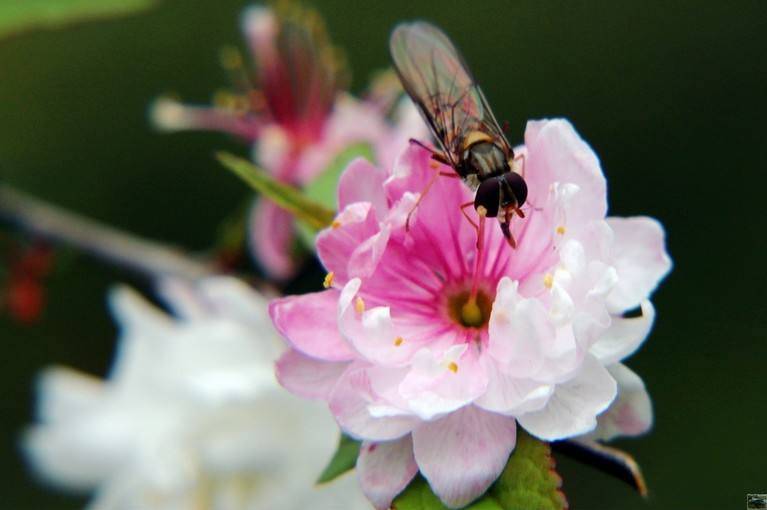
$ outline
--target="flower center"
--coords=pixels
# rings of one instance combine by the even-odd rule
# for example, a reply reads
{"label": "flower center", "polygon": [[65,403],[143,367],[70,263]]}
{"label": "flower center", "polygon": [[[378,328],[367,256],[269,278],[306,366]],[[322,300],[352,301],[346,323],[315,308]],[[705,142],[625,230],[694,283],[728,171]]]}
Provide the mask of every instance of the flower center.
{"label": "flower center", "polygon": [[462,326],[472,328],[480,328],[484,326],[488,323],[492,309],[492,300],[484,291],[478,290],[473,298],[470,291],[466,291],[455,294],[448,298],[448,311],[450,318]]}

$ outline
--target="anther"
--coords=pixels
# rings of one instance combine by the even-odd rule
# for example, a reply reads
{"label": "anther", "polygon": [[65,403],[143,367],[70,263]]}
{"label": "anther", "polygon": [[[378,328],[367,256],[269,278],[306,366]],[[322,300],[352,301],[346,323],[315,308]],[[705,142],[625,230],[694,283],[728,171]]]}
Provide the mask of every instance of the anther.
{"label": "anther", "polygon": [[325,277],[323,283],[323,287],[327,289],[331,287],[333,283],[334,277],[334,272],[330,271]]}
{"label": "anther", "polygon": [[551,289],[552,288],[554,279],[552,274],[550,273],[546,273],[543,280],[544,285],[547,289]]}
{"label": "anther", "polygon": [[396,346],[400,346],[403,344],[404,340],[402,337],[398,336],[394,341],[394,345]]}
{"label": "anther", "polygon": [[333,220],[333,221],[331,224],[331,228],[333,229],[337,229],[341,227],[341,223],[337,220]]}
{"label": "anther", "polygon": [[457,373],[458,369],[458,367],[457,363],[453,362],[450,362],[447,367],[451,372],[456,373]]}
{"label": "anther", "polygon": [[355,306],[356,313],[362,314],[365,310],[365,305],[364,300],[360,297],[358,296],[355,301],[354,307]]}
{"label": "anther", "polygon": [[556,229],[556,233],[560,235],[564,235],[566,231],[565,227],[560,225]]}

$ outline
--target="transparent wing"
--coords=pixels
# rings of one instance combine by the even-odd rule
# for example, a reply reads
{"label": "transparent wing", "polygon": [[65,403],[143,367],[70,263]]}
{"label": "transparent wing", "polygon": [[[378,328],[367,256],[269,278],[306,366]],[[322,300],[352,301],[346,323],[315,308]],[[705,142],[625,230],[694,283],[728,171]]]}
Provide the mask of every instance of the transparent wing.
{"label": "transparent wing", "polygon": [[511,156],[511,148],[479,88],[460,54],[448,37],[438,28],[426,22],[413,22],[397,25],[390,38],[390,49],[394,64],[404,88],[419,109],[444,152],[454,165],[458,162],[463,137],[473,131],[485,132],[505,146],[507,153]]}

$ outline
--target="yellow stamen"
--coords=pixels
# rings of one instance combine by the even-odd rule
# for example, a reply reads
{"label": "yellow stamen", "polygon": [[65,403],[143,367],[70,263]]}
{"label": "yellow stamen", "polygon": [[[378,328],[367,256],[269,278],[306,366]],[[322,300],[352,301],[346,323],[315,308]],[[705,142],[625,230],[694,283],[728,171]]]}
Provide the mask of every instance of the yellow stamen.
{"label": "yellow stamen", "polygon": [[486,208],[485,207],[480,205],[480,206],[477,207],[476,210],[479,216],[483,217],[487,215],[488,212]]}
{"label": "yellow stamen", "polygon": [[323,287],[327,289],[331,287],[333,283],[334,277],[334,272],[330,271],[325,277],[323,283]]}
{"label": "yellow stamen", "polygon": [[436,169],[440,166],[439,165],[437,161],[432,159],[432,160],[429,161],[429,165],[431,167],[429,168]]}
{"label": "yellow stamen", "polygon": [[335,220],[331,223],[331,227],[334,229],[337,229],[341,227],[341,223],[339,221]]}
{"label": "yellow stamen", "polygon": [[356,313],[362,314],[365,310],[365,305],[364,300],[360,297],[358,296],[355,301],[354,307],[355,306]]}
{"label": "yellow stamen", "polygon": [[556,233],[560,235],[564,235],[566,231],[565,227],[563,226],[558,226],[556,229]]}
{"label": "yellow stamen", "polygon": [[543,283],[546,288],[550,289],[552,288],[554,279],[552,274],[550,273],[546,273],[544,277]]}
{"label": "yellow stamen", "polygon": [[451,362],[448,364],[448,368],[451,372],[456,373],[457,373],[458,369],[458,367],[457,363],[453,362]]}
{"label": "yellow stamen", "polygon": [[401,346],[404,341],[404,339],[403,338],[398,336],[394,341],[394,345],[397,346]]}
{"label": "yellow stamen", "polygon": [[461,320],[463,324],[472,327],[478,327],[483,323],[484,319],[482,311],[477,302],[476,297],[474,297],[467,300],[461,308]]}

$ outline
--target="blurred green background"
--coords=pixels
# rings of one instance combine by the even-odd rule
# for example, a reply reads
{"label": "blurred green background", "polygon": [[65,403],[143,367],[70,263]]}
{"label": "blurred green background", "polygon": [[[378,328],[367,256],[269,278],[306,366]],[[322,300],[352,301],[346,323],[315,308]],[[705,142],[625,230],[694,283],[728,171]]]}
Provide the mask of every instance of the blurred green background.
{"label": "blurred green background", "polygon": [[[628,364],[643,377],[654,400],[657,425],[649,436],[617,443],[634,454],[643,468],[651,491],[647,501],[600,473],[560,459],[565,491],[574,509],[743,509],[746,492],[767,492],[766,400],[767,312],[762,284],[767,282],[764,235],[767,158],[767,6],[764,2],[642,1],[600,2],[560,1],[416,1],[358,2],[324,0],[314,3],[325,17],[334,41],[346,49],[357,91],[364,87],[371,72],[388,64],[387,36],[396,21],[417,17],[433,20],[454,38],[478,77],[498,117],[510,120],[512,142],[520,143],[526,118],[567,116],[600,157],[609,180],[611,212],[616,215],[651,214],[665,224],[675,269],[654,297],[658,318],[652,337]],[[25,33],[0,42],[0,177],[6,182],[54,202],[140,234],[196,250],[207,248],[220,222],[250,192],[212,160],[212,151],[224,148],[246,155],[246,148],[218,134],[163,135],[152,132],[146,121],[146,105],[158,93],[177,92],[187,101],[207,102],[213,90],[228,83],[216,57],[222,44],[241,44],[238,15],[244,1],[166,1],[144,14],[51,31]],[[40,323],[29,328],[0,320],[3,347],[0,476],[3,481],[3,509],[75,509],[86,500],[45,490],[27,472],[17,449],[18,434],[33,416],[33,380],[38,369],[55,362],[103,375],[111,357],[115,332],[104,303],[105,291],[115,282],[144,283],[89,258],[76,257],[49,280],[49,304]],[[306,277],[320,283],[321,274],[309,272]]]}

